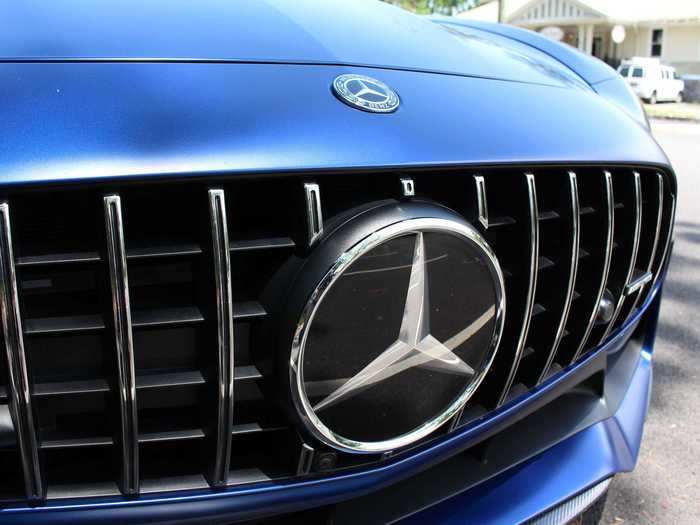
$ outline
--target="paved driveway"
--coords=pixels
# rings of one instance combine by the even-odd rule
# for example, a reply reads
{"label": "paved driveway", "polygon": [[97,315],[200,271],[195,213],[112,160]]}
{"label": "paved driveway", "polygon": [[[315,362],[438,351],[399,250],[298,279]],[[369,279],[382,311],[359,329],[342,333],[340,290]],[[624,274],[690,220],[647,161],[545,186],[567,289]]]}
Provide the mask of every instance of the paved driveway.
{"label": "paved driveway", "polygon": [[699,484],[700,462],[700,124],[665,121],[652,121],[655,136],[670,158],[678,177],[679,189],[674,251],[664,292],[658,336],[654,357],[654,384],[652,400],[638,464],[634,473],[617,476],[612,484],[603,523],[698,525],[700,521],[700,488]]}

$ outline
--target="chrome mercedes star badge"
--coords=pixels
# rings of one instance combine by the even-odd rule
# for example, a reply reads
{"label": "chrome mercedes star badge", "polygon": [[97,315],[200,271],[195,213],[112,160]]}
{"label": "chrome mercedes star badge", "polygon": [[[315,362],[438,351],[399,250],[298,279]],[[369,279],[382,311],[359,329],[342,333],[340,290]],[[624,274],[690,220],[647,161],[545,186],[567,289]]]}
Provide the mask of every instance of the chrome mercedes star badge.
{"label": "chrome mercedes star badge", "polygon": [[[308,431],[331,447],[356,452],[381,452],[401,448],[431,433],[459,412],[481,383],[493,360],[501,334],[505,309],[503,279],[497,260],[483,238],[464,221],[429,217],[400,220],[375,230],[342,252],[342,246],[327,245],[328,253],[319,248],[318,271],[328,267],[325,261],[336,260],[310,293],[300,282],[299,295],[309,297],[294,332],[290,357],[290,380],[293,401]],[[376,224],[359,215],[334,234],[340,239],[349,232],[359,237],[364,228]]]}
{"label": "chrome mercedes star badge", "polygon": [[342,101],[351,106],[365,111],[377,113],[391,113],[398,109],[400,102],[398,95],[391,88],[381,81],[366,76],[353,74],[344,74],[335,78],[332,85],[334,93]]}
{"label": "chrome mercedes star badge", "polygon": [[425,249],[423,233],[419,232],[416,236],[413,259],[402,320],[397,340],[354,376],[313,407],[315,411],[319,411],[355,394],[364,389],[412,367],[422,366],[435,368],[444,372],[469,376],[474,375],[474,370],[457,355],[453,351],[495,316],[495,307],[491,304],[483,314],[445,343],[438,340],[430,334],[428,283],[426,279],[426,270]]}

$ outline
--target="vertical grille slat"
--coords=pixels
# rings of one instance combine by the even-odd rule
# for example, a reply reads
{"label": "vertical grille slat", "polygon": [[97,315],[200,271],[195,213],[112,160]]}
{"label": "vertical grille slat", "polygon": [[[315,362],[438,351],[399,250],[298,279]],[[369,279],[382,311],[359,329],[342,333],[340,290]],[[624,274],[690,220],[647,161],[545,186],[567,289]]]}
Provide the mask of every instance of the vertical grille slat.
{"label": "vertical grille slat", "polygon": [[553,363],[563,335],[569,315],[574,295],[576,279],[580,253],[580,210],[577,177],[573,171],[568,173],[570,192],[571,230],[572,234],[566,290],[561,316],[557,326],[554,340],[548,357],[537,382],[541,383],[547,376]]}
{"label": "vertical grille slat", "polygon": [[524,388],[532,388],[547,377],[564,333],[569,310],[574,297],[574,284],[581,253],[579,249],[579,202],[576,176],[573,172],[563,173],[559,170],[542,169],[535,175],[537,182],[537,199],[540,211],[545,210],[549,219],[539,222],[539,272],[532,321],[525,345],[529,350],[520,361],[514,384],[517,388],[511,395]]}
{"label": "vertical grille slat", "polygon": [[529,256],[528,282],[526,299],[520,331],[515,352],[515,357],[504,387],[498,399],[498,405],[502,405],[506,400],[514,381],[521,362],[532,319],[536,293],[539,255],[539,225],[538,206],[535,176],[531,173],[525,173],[527,192],[527,204],[529,212],[529,243],[530,247]]}
{"label": "vertical grille slat", "polygon": [[633,180],[633,200],[630,204],[633,208],[633,217],[634,225],[632,233],[631,248],[624,279],[619,285],[619,292],[616,299],[617,300],[615,310],[611,319],[606,328],[600,340],[602,343],[616,326],[617,321],[626,299],[626,288],[633,278],[636,265],[639,248],[641,233],[642,215],[643,211],[642,206],[642,198],[641,177],[638,171],[632,172]]}
{"label": "vertical grille slat", "polygon": [[106,195],[104,199],[106,235],[113,308],[115,343],[118,365],[118,389],[121,425],[120,442],[122,454],[122,470],[121,489],[125,495],[135,495],[139,493],[139,457],[138,434],[138,413],[136,401],[136,387],[134,357],[134,347],[131,318],[131,313],[121,201],[120,195]]}
{"label": "vertical grille slat", "polygon": [[313,245],[323,231],[323,216],[321,204],[320,188],[318,184],[314,183],[305,183],[304,188],[306,203],[307,231],[309,246]]}
{"label": "vertical grille slat", "polygon": [[653,199],[655,194],[656,200],[654,208],[650,210],[647,222],[652,227],[654,232],[651,244],[650,252],[646,257],[647,263],[644,269],[645,273],[643,277],[644,279],[638,291],[634,292],[634,299],[625,320],[629,319],[633,314],[640,301],[645,295],[644,291],[650,286],[653,280],[653,268],[660,239],[663,219],[664,193],[664,183],[662,174],[658,174],[651,178],[655,183],[656,188],[652,188],[650,197]]}
{"label": "vertical grille slat", "polygon": [[39,461],[37,437],[35,428],[31,394],[23,336],[22,322],[19,306],[19,297],[17,285],[9,204],[4,202],[0,204],[0,265],[1,275],[0,284],[3,333],[7,367],[10,411],[15,429],[24,475],[25,496],[30,500],[41,500],[44,496],[44,489]]}
{"label": "vertical grille slat", "polygon": [[233,307],[231,277],[231,264],[224,189],[212,189],[208,192],[216,291],[218,359],[217,363],[218,399],[215,445],[215,453],[210,481],[213,486],[225,486],[228,481],[228,474],[231,455],[234,408],[234,348]]}
{"label": "vertical grille slat", "polygon": [[664,215],[662,229],[664,232],[663,250],[657,250],[655,260],[653,266],[654,278],[651,286],[647,288],[650,292],[654,288],[663,271],[665,265],[669,259],[669,253],[673,239],[673,235],[676,207],[676,200],[675,196],[665,184],[665,189],[667,205],[666,209],[671,210]]}
{"label": "vertical grille slat", "polygon": [[485,229],[489,229],[489,220],[488,207],[484,177],[479,175],[474,175],[474,181],[476,188],[477,202],[478,216],[478,220]]}
{"label": "vertical grille slat", "polygon": [[[603,174],[603,189],[601,202],[604,213],[602,220],[604,235],[601,246],[602,252],[599,257],[602,262],[598,280],[598,288],[593,300],[588,309],[583,313],[582,317],[585,321],[585,327],[578,343],[575,342],[571,345],[574,351],[567,354],[559,361],[565,365],[575,361],[584,350],[594,327],[598,313],[598,308],[606,288],[612,256],[614,229],[614,199],[612,179],[612,174],[606,170]],[[598,225],[592,225],[590,230],[594,232]],[[582,288],[587,283],[581,283]]]}

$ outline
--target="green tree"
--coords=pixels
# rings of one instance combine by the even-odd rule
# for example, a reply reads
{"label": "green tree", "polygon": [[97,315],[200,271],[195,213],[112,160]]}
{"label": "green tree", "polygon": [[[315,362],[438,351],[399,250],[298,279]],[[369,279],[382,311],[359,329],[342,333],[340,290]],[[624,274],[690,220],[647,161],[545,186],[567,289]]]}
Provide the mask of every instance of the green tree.
{"label": "green tree", "polygon": [[471,8],[478,4],[478,0],[383,0],[390,3],[419,14],[428,14],[437,13],[447,15],[451,15]]}

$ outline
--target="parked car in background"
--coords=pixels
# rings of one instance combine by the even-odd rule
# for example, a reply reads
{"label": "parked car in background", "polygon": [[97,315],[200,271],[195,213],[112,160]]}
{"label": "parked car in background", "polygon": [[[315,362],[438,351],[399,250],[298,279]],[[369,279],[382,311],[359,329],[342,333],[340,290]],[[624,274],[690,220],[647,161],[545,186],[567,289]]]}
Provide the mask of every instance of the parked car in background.
{"label": "parked car in background", "polygon": [[649,103],[654,104],[659,101],[668,101],[681,102],[683,97],[684,82],[674,68],[670,66],[662,65],[658,59],[639,57],[635,57],[631,59],[623,61],[617,70],[620,74],[629,84],[638,96]]}

